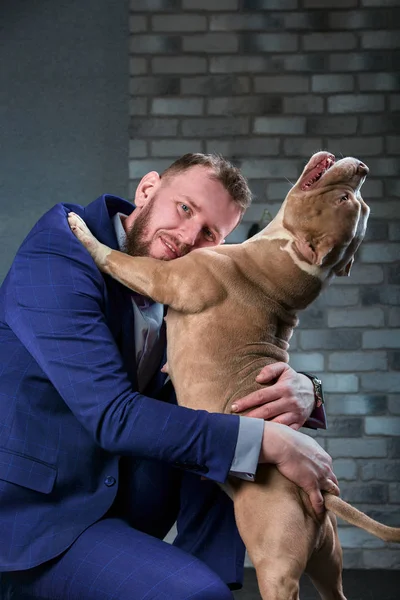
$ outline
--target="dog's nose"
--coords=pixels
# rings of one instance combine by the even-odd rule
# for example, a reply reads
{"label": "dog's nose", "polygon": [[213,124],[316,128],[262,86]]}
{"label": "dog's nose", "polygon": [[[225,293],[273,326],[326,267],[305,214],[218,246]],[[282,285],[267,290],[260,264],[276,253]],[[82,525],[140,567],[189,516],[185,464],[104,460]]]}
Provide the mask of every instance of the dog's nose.
{"label": "dog's nose", "polygon": [[365,164],[360,161],[358,167],[358,173],[363,176],[368,174],[369,170],[369,169]]}

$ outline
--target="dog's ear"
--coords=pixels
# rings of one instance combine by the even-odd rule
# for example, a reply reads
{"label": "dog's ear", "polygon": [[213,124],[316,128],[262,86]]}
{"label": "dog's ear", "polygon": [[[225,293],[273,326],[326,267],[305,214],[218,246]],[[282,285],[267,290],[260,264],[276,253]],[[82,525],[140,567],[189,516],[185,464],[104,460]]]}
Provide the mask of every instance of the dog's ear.
{"label": "dog's ear", "polygon": [[299,238],[295,239],[295,245],[298,252],[308,263],[313,265],[322,266],[324,260],[334,247],[334,243],[329,236],[326,237],[313,243],[312,241]]}
{"label": "dog's ear", "polygon": [[351,269],[354,262],[354,258],[353,257],[343,266],[337,265],[333,270],[334,274],[337,276],[344,276],[348,277],[350,274]]}

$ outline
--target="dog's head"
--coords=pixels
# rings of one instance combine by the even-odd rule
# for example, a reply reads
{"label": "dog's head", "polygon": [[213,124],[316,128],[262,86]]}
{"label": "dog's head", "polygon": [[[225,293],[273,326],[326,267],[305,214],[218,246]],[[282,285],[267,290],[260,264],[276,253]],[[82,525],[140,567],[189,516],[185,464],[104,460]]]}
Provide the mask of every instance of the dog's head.
{"label": "dog's head", "polygon": [[335,162],[335,157],[326,151],[314,154],[304,169],[300,177],[288,194],[283,206],[283,226],[292,233],[294,244],[294,248],[299,257],[310,264],[321,267],[330,275],[349,275],[354,259],[354,255],[363,239],[370,210],[361,196],[360,189],[368,172],[368,167],[356,158],[347,157]]}

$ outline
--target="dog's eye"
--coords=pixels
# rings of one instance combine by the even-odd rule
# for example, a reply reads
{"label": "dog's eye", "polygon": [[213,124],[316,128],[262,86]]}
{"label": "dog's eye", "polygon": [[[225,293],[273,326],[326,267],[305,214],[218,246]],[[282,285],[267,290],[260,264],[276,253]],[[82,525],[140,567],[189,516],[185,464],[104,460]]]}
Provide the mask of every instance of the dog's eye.
{"label": "dog's eye", "polygon": [[340,197],[340,201],[343,202],[347,201],[348,199],[349,201],[349,194],[347,193],[345,194],[344,194]]}

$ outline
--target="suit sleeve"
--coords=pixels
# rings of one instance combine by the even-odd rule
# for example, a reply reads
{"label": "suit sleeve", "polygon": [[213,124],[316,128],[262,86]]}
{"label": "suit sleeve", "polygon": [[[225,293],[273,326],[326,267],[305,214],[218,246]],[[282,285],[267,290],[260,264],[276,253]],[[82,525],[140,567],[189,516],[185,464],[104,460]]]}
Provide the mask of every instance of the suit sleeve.
{"label": "suit sleeve", "polygon": [[60,216],[61,223],[51,228],[35,228],[20,248],[9,275],[10,282],[6,306],[6,316],[8,324],[33,357],[69,408],[99,446],[112,453],[157,459],[221,482],[226,480],[233,458],[239,429],[239,416],[222,415],[184,408],[147,397],[133,390],[123,366],[123,360],[107,323],[105,314],[106,288],[104,280],[90,256],[70,231],[67,222]]}

